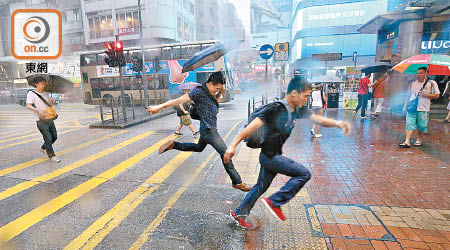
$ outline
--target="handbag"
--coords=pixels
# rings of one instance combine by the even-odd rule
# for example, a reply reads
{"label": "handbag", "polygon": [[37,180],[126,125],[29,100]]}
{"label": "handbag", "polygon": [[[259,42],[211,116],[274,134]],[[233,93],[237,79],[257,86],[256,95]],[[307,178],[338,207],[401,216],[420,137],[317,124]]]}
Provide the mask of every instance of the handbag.
{"label": "handbag", "polygon": [[[408,113],[413,113],[417,112],[418,105],[419,99],[420,98],[416,95],[414,99],[410,100],[407,104],[406,109]],[[427,79],[422,87],[419,91],[419,92],[423,90],[426,85],[428,81],[428,79]]]}
{"label": "handbag", "polygon": [[[196,106],[195,102],[193,106],[192,104],[192,107],[190,111],[190,115],[192,119],[197,120],[201,120],[196,107]],[[203,84],[202,86],[196,87],[198,88],[202,88],[202,89],[213,102],[217,107],[218,109],[219,105],[216,99],[213,98],[205,88]]]}
{"label": "handbag", "polygon": [[44,113],[44,120],[49,121],[56,120],[58,117],[58,113],[57,115],[56,111],[53,106],[49,103],[40,95],[37,92],[33,91],[32,92],[34,93],[49,107],[43,111]]}

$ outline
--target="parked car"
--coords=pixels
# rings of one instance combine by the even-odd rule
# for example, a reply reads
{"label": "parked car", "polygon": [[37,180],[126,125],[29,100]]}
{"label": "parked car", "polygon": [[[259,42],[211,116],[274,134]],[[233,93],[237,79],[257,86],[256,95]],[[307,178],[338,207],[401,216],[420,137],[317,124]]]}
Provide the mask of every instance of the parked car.
{"label": "parked car", "polygon": [[[36,88],[19,88],[13,91],[14,104],[15,103],[19,104],[22,106],[26,106],[26,100],[28,92],[35,89]],[[61,94],[57,93],[53,93],[49,95],[54,99],[54,104],[56,105],[61,102]]]}

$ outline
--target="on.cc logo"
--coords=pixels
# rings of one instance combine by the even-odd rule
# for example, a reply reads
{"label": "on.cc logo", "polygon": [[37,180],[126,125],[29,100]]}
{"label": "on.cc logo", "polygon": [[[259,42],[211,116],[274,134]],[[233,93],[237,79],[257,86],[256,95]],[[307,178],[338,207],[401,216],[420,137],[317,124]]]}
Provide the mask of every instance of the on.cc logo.
{"label": "on.cc logo", "polygon": [[26,40],[30,42],[35,44],[44,42],[48,37],[50,33],[50,27],[48,23],[44,18],[36,16],[35,16],[28,18],[23,27],[23,32]]}

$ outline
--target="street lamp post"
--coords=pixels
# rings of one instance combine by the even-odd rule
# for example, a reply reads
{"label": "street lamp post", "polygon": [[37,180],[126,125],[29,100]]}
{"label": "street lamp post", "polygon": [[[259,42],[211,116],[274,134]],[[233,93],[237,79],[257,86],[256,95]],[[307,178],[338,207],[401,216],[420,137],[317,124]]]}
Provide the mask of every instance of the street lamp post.
{"label": "street lamp post", "polygon": [[148,88],[146,78],[145,55],[144,57],[144,53],[143,36],[142,18],[141,13],[141,7],[140,0],[138,0],[138,5],[139,25],[139,29],[141,48],[142,58],[143,70],[142,68],[143,75],[141,79],[141,84],[145,85],[144,86],[144,99],[145,107],[147,107],[149,105],[148,100]]}

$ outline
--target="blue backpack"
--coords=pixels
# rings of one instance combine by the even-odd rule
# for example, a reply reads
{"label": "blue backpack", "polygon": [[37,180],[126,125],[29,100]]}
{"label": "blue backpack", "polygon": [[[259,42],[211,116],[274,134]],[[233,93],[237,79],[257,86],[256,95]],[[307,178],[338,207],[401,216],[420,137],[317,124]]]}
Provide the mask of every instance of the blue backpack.
{"label": "blue backpack", "polygon": [[[247,146],[251,148],[261,148],[264,141],[265,133],[266,132],[265,125],[264,125],[259,128],[251,133],[244,141],[245,141]],[[255,118],[260,116],[260,114],[264,112],[270,104],[268,104],[258,108],[252,113],[250,115],[248,119],[248,123],[245,126],[245,127],[249,125]],[[288,120],[285,126],[289,126],[289,125],[292,121],[292,119],[290,109],[288,104],[285,100],[277,101],[277,102],[282,103],[288,112]]]}

